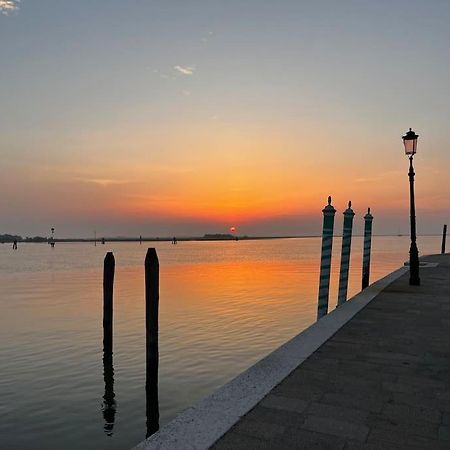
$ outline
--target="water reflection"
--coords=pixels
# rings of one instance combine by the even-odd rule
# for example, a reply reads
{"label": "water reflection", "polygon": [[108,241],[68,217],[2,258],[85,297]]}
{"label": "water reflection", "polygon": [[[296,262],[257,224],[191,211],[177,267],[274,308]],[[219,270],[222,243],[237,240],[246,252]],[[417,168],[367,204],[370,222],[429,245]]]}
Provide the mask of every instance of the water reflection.
{"label": "water reflection", "polygon": [[[43,252],[40,244],[25,244],[14,255],[10,247],[0,246],[0,416],[0,448],[35,448],[38,441],[41,448],[79,449],[79,441],[89,442],[89,448],[114,450],[130,447],[158,428],[157,408],[159,393],[159,423],[162,427],[179,413],[226,382],[313,322],[316,316],[320,258],[320,238],[305,239],[227,242],[185,242],[181,245],[156,243],[161,262],[161,292],[163,300],[160,315],[161,364],[154,377],[148,371],[149,381],[158,379],[158,392],[149,385],[145,396],[145,306],[142,300],[143,260],[146,248],[135,243],[107,243],[108,251],[113,249],[121,268],[116,272],[114,337],[115,347],[113,357],[104,361],[105,384],[100,374],[102,365],[101,330],[102,313],[101,290],[104,249],[90,244],[59,244],[55,252]],[[375,237],[373,241],[371,282],[397,268],[408,258],[409,237]],[[362,238],[358,237],[352,243],[349,296],[361,289]],[[329,306],[334,307],[337,296],[340,238],[336,238]],[[419,247],[422,254],[440,252],[441,237],[421,237]],[[62,413],[68,404],[72,405],[70,420]],[[32,420],[23,421],[23,411],[28,411]],[[149,428],[145,424],[146,411]]]}
{"label": "water reflection", "polygon": [[114,373],[112,352],[106,351],[104,349],[103,356],[103,365],[104,373],[103,371],[104,378],[105,390],[103,398],[102,410],[104,422],[104,432],[109,436],[113,435],[114,424],[117,407],[114,390]]}
{"label": "water reflection", "polygon": [[147,438],[159,430],[159,410],[158,387],[158,361],[159,357],[158,346],[158,342],[155,343],[147,344],[146,379],[146,414],[147,422],[146,420],[147,427],[146,438]]}

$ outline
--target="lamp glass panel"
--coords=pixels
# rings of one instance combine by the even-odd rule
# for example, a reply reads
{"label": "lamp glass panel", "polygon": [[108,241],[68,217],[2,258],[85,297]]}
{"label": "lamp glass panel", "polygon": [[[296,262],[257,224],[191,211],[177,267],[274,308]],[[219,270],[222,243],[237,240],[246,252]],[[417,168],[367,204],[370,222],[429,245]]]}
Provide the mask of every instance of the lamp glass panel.
{"label": "lamp glass panel", "polygon": [[416,153],[417,139],[404,139],[405,153],[407,155],[413,155]]}

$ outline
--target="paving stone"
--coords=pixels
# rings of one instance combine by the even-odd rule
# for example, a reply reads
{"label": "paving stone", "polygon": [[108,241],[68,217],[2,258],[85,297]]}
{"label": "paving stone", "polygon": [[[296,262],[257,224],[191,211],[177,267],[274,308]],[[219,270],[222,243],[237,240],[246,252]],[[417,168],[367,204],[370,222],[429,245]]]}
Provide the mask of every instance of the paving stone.
{"label": "paving stone", "polygon": [[375,396],[363,396],[358,393],[354,393],[353,395],[336,393],[325,393],[320,400],[321,403],[338,406],[343,406],[343,407],[360,409],[372,412],[381,412],[383,405],[383,401],[381,397]]}
{"label": "paving stone", "polygon": [[408,405],[415,406],[421,405],[425,407],[433,408],[435,407],[441,410],[450,412],[450,401],[445,398],[439,398],[438,392],[436,395],[432,395],[429,393],[418,392],[420,393],[408,394],[410,393],[393,393],[394,402],[398,404],[404,404]]}
{"label": "paving stone", "polygon": [[268,408],[258,405],[245,416],[248,420],[265,422],[279,425],[284,426],[300,427],[303,423],[305,419],[305,416],[291,411],[285,411],[277,409],[272,408]]}
{"label": "paving stone", "polygon": [[364,424],[367,419],[369,414],[368,411],[363,410],[359,409],[354,409],[331,405],[314,402],[306,411],[306,415],[311,415],[319,417],[332,418],[336,418],[340,420],[348,421],[348,422]]}
{"label": "paving stone", "polygon": [[428,377],[420,376],[416,376],[408,375],[410,376],[400,375],[398,382],[402,384],[415,386],[421,388],[421,389],[429,387],[430,388],[441,388],[445,389],[448,385],[447,383]]}
{"label": "paving stone", "polygon": [[415,449],[430,450],[448,450],[448,444],[442,442],[434,439],[431,439],[420,436],[416,436],[401,432],[394,434],[388,434],[379,430],[371,430],[367,440],[367,444],[375,443],[376,445],[385,444],[386,448],[390,448],[390,446],[401,448],[403,450]]}
{"label": "paving stone", "polygon": [[304,400],[296,398],[277,395],[273,394],[268,394],[260,403],[260,405],[269,408],[277,409],[287,411],[291,411],[301,413],[306,409],[309,403]]}
{"label": "paving stone", "polygon": [[271,440],[282,435],[285,431],[286,427],[279,424],[270,423],[259,420],[258,421],[249,419],[245,417],[237,423],[233,429],[234,432],[241,434],[258,438],[264,440]]}
{"label": "paving stone", "polygon": [[315,449],[320,450],[340,450],[344,449],[346,439],[321,433],[318,433],[302,429],[294,429],[288,428],[281,438],[277,441],[277,448],[281,450],[291,449],[302,450],[313,450]]}
{"label": "paving stone", "polygon": [[437,409],[433,408],[418,407],[414,407],[409,405],[393,404],[388,404],[384,406],[382,411],[382,415],[392,420],[396,420],[398,422],[406,422],[423,421],[438,424],[441,422],[442,413]]}
{"label": "paving stone", "polygon": [[[444,425],[439,427],[438,435],[440,440],[445,441],[450,441],[450,427],[448,426],[444,426]],[[449,445],[450,447],[450,444]]]}
{"label": "paving stone", "polygon": [[322,398],[324,391],[324,386],[318,386],[314,384],[310,384],[304,383],[299,385],[293,382],[282,383],[273,389],[272,393],[276,395],[283,396],[293,397],[301,399],[307,402],[320,400]]}
{"label": "paving stone", "polygon": [[367,426],[330,418],[319,417],[310,415],[312,416],[307,416],[302,428],[311,431],[338,436],[345,438],[350,438],[355,440],[364,441],[368,435],[369,429]]}
{"label": "paving stone", "polygon": [[444,412],[442,416],[442,424],[450,426],[450,412]]}
{"label": "paving stone", "polygon": [[404,450],[404,447],[391,443],[384,441],[375,441],[375,440],[369,443],[365,442],[353,441],[348,441],[343,449],[347,450]]}
{"label": "paving stone", "polygon": [[438,439],[438,425],[429,422],[417,421],[399,421],[390,419],[384,416],[372,416],[367,420],[372,433],[379,431],[381,434],[386,436],[384,439],[391,442],[397,442],[397,439],[392,440],[393,436],[398,435],[421,436],[430,439]]}
{"label": "paving stone", "polygon": [[243,435],[234,431],[233,433],[228,433],[212,446],[211,448],[215,450],[270,450],[272,447],[270,442],[259,439],[249,436]]}

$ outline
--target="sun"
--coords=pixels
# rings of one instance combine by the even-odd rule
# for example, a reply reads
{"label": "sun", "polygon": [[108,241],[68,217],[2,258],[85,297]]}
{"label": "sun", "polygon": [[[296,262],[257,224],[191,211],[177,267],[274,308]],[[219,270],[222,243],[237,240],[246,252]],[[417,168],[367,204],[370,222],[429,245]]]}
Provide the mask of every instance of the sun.
{"label": "sun", "polygon": [[231,226],[230,228],[230,232],[234,233],[236,231],[236,227],[235,226]]}

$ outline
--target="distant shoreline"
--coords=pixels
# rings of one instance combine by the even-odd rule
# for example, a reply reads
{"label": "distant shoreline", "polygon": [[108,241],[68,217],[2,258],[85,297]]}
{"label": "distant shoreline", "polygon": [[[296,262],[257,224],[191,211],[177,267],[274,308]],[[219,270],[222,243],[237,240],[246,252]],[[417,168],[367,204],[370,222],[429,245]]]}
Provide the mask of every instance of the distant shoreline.
{"label": "distant shoreline", "polygon": [[[321,236],[315,235],[309,235],[307,236],[246,236],[224,237],[217,238],[209,237],[176,237],[177,242],[204,241],[210,242],[219,241],[231,241],[254,240],[290,239],[297,238],[315,238]],[[173,237],[142,237],[142,239],[134,237],[127,238],[125,237],[104,237],[105,242],[172,242]],[[52,240],[56,243],[98,243],[102,244],[102,238],[55,238]],[[28,240],[17,240],[21,243],[49,243],[51,239],[38,241]],[[5,241],[2,243],[9,243],[13,241]]]}
{"label": "distant shoreline", "polygon": [[[177,242],[204,242],[227,241],[265,240],[296,239],[321,238],[321,235],[293,235],[291,236],[245,236],[223,237],[176,237]],[[173,237],[142,237],[142,240],[138,237],[105,237],[103,242],[172,242]],[[102,243],[102,238],[55,238],[52,240],[56,243]],[[35,240],[37,238],[24,238],[16,240],[20,243],[40,243],[45,244],[50,243],[50,238],[42,238]],[[373,237],[409,237],[409,235],[385,234],[373,235]],[[441,234],[422,234],[417,237],[422,237],[441,236]],[[0,244],[8,244],[14,241],[7,239],[0,240]],[[364,236],[361,233],[353,236],[353,238],[359,238]],[[342,235],[333,235],[339,239]]]}

